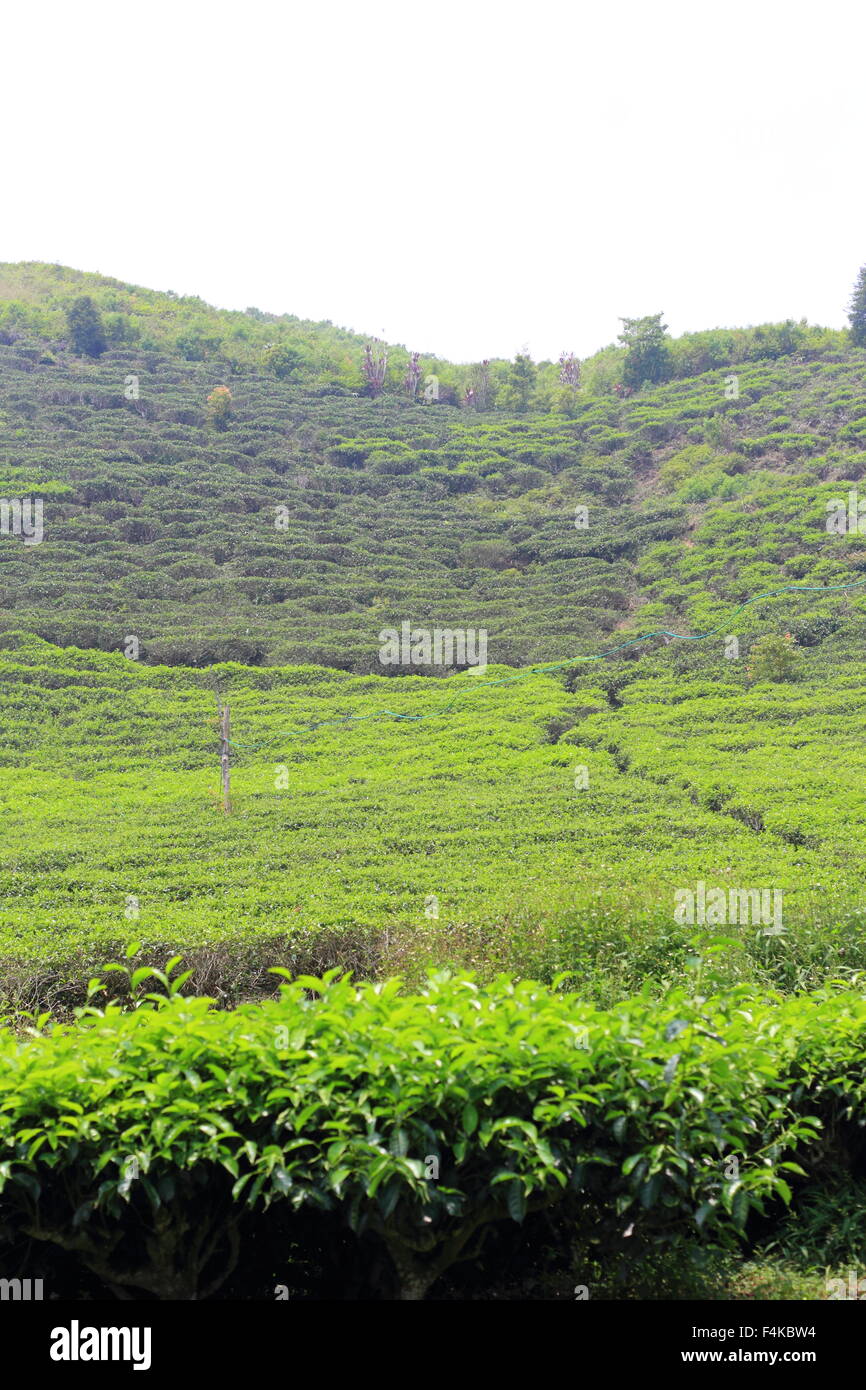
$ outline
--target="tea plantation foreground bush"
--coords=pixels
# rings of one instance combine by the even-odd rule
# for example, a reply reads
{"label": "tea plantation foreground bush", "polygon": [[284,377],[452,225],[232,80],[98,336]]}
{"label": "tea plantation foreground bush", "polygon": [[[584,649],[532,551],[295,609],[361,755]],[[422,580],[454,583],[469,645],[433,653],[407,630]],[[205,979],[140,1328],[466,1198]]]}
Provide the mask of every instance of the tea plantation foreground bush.
{"label": "tea plantation foreground bush", "polygon": [[[136,1007],[82,1008],[75,1024],[12,1020],[0,1035],[0,1264],[7,1275],[43,1272],[47,1281],[72,1267],[97,1296],[197,1299],[211,1296],[243,1273],[240,1297],[320,1296],[329,1279],[338,1297],[419,1299],[462,1260],[476,1259],[486,1239],[518,1238],[540,1215],[555,1218],[571,1243],[576,1283],[587,1261],[620,1262],[691,1244],[735,1248],[757,1213],[776,1214],[830,1168],[855,1180],[861,1159],[866,1071],[866,998],[840,983],[790,999],[745,985],[708,998],[673,990],[661,1001],[642,995],[603,1011],[562,990],[502,977],[483,987],[467,975],[432,974],[419,992],[403,993],[398,980],[360,985],[333,974],[286,983],[275,999],[220,1012],[204,997],[149,996]],[[532,1257],[542,1270],[549,1255],[542,1238]],[[148,986],[143,970],[130,981],[139,992]]]}

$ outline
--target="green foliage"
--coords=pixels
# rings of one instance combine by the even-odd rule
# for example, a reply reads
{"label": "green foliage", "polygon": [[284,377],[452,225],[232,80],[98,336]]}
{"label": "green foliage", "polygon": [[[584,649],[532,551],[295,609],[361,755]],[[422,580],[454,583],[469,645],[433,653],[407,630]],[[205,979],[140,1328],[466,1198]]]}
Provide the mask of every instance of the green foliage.
{"label": "green foliage", "polygon": [[502,375],[502,382],[497,397],[503,409],[524,412],[528,410],[538,375],[538,370],[527,352],[516,354],[513,365]]}
{"label": "green foliage", "polygon": [[672,1249],[694,1239],[735,1249],[752,1215],[791,1203],[800,1179],[829,1156],[821,1136],[835,1134],[837,1162],[848,1117],[863,1102],[866,1005],[859,990],[834,989],[782,1003],[745,987],[704,999],[675,991],[657,1005],[640,996],[604,1013],[567,994],[503,977],[482,990],[469,975],[434,974],[418,993],[400,993],[399,981],[360,986],[331,974],[285,984],[278,1000],[218,1013],[207,999],[155,998],[132,1011],[90,1004],[71,1027],[38,1019],[25,1036],[0,1033],[0,1186],[5,1229],[71,1252],[109,1287],[185,1299],[208,1296],[231,1274],[253,1210],[334,1213],[355,1237],[387,1249],[400,1298],[418,1299],[456,1262],[470,1257],[497,1223],[522,1223],[530,1213],[555,1210],[593,1238],[597,1254],[621,1250],[623,1237]]}
{"label": "green foliage", "polygon": [[866,347],[866,265],[860,269],[852,295],[849,311],[850,330],[852,343],[858,347]]}
{"label": "green foliage", "polygon": [[298,375],[305,363],[305,357],[301,350],[287,343],[270,344],[263,354],[263,362],[274,374],[279,380],[286,380]]}
{"label": "green foliage", "polygon": [[208,420],[215,429],[220,430],[226,429],[232,413],[232,395],[230,389],[223,385],[215,388],[207,397],[207,410]]}
{"label": "green foliage", "polygon": [[[108,345],[163,353],[190,362],[219,362],[226,374],[250,371],[262,365],[285,380],[315,384],[326,393],[338,387],[355,394],[363,387],[359,364],[366,340],[328,322],[312,323],[251,308],[243,312],[215,310],[197,298],[153,291],[56,265],[23,263],[0,265],[0,341],[39,340],[41,358],[63,333],[68,308],[85,292],[102,316]],[[613,394],[621,384],[628,350],[612,345],[582,363],[581,389],[563,388],[560,363],[533,364],[527,354],[519,354],[513,363],[497,360],[459,367],[427,355],[421,363],[422,380],[432,373],[439,383],[433,403],[449,407],[468,400],[477,411],[574,413],[588,397]],[[688,334],[672,342],[663,333],[658,345],[666,364],[663,376],[685,378],[726,366],[785,357],[810,360],[837,353],[848,345],[847,334],[791,321],[780,324]],[[388,393],[398,394],[410,356],[404,347],[389,345]],[[644,323],[653,339],[657,315],[644,320],[627,320],[637,330]],[[641,370],[640,379],[653,380]]]}
{"label": "green foliage", "polygon": [[[786,362],[741,367],[738,400],[726,400],[724,375],[671,382],[622,402],[581,393],[571,416],[506,415],[383,397],[376,403],[306,382],[284,382],[257,368],[225,378],[233,397],[231,431],[205,430],[202,406],[214,385],[214,368],[123,346],[94,361],[45,361],[20,340],[0,347],[0,365],[10,486],[39,488],[45,500],[48,543],[28,549],[0,536],[0,629],[26,628],[60,644],[117,648],[127,630],[138,633],[150,661],[318,662],[360,672],[376,669],[377,631],[396,620],[488,629],[492,658],[527,665],[590,651],[623,617],[600,596],[623,588],[644,602],[663,602],[660,617],[699,625],[708,590],[716,603],[736,603],[745,589],[739,575],[759,555],[765,565],[759,588],[806,576],[823,555],[837,575],[864,544],[861,536],[827,537],[820,510],[862,474],[866,388],[856,360],[837,362],[820,371]],[[522,583],[490,590],[483,566],[462,572],[457,562],[464,545],[510,557],[497,571],[518,570]],[[670,590],[686,597],[684,609],[670,603],[651,575],[654,544],[682,537],[668,558]],[[587,530],[572,524],[579,504],[590,510]],[[138,397],[123,394],[130,373],[138,379]],[[385,552],[374,540],[377,527],[391,538]]]}
{"label": "green foliage", "polygon": [[797,659],[790,633],[783,636],[773,634],[766,634],[755,643],[752,649],[750,671],[755,680],[768,680],[779,682],[793,679],[797,671]]}
{"label": "green foliage", "polygon": [[631,387],[640,387],[644,382],[657,383],[664,381],[671,373],[671,366],[667,328],[662,322],[663,315],[660,313],[638,319],[622,318],[623,330],[617,337],[627,350],[623,366],[623,383]]}
{"label": "green foliage", "polygon": [[67,321],[75,352],[96,358],[106,351],[108,346],[101,317],[90,296],[80,296],[74,300],[67,311]]}
{"label": "green foliage", "polygon": [[[848,334],[790,322],[668,338],[659,316],[631,322],[566,391],[556,363],[516,359],[462,367],[425,357],[414,402],[400,390],[410,355],[387,346],[389,378],[379,399],[362,396],[361,337],[255,309],[238,314],[56,266],[0,266],[0,495],[43,499],[45,543],[0,535],[0,801],[0,988],[8,1001],[47,1001],[70,1026],[42,1020],[0,1038],[0,1178],[5,1184],[0,1240],[64,1253],[96,1288],[192,1298],[229,1287],[245,1249],[283,1240],[293,1288],[333,1267],[364,1296],[411,1295],[525,1242],[606,1272],[632,1267],[634,1289],[669,1288],[699,1247],[732,1250],[752,1211],[800,1201],[799,1172],[817,1151],[847,1178],[862,1066],[860,1003],[835,985],[866,969],[860,835],[864,775],[863,590],[817,591],[866,575],[865,543],[856,526],[829,534],[825,517],[866,473],[866,381]],[[424,627],[484,629],[492,663],[485,675],[380,666],[378,633],[405,620]],[[770,934],[751,921],[707,940],[673,918],[674,894],[700,881],[781,892],[785,927]],[[89,296],[107,342],[97,355],[66,346],[67,311]],[[216,701],[232,705],[232,816],[221,813]],[[306,980],[274,999],[273,964],[312,974],[350,969],[375,985]],[[822,1237],[818,1215],[805,1221],[805,1242],[844,1259],[845,1241]],[[142,944],[123,968],[99,969],[133,931]],[[656,627],[706,641],[633,644]],[[425,978],[443,965],[474,969],[476,978]],[[581,1002],[554,984],[563,969],[580,981]],[[189,989],[243,1007],[219,1015]],[[719,1157],[741,1157],[736,1189]],[[727,647],[738,633],[753,667]],[[510,984],[503,971],[551,985]],[[374,1270],[389,1250],[391,1281]]]}
{"label": "green foliage", "polygon": [[182,358],[191,362],[202,362],[218,354],[222,344],[222,339],[219,333],[214,331],[207,320],[193,321],[187,329],[179,334],[176,340],[176,347]]}
{"label": "green foliage", "polygon": [[[506,969],[551,978],[563,968],[578,971],[585,997],[608,1003],[648,982],[655,989],[690,979],[691,927],[673,922],[674,892],[699,880],[778,889],[783,894],[785,934],[768,940],[757,925],[732,927],[717,965],[724,982],[754,980],[788,991],[866,968],[866,935],[859,864],[859,788],[866,776],[866,735],[859,634],[839,628],[801,654],[805,677],[796,683],[749,686],[745,658],[726,660],[724,641],[667,647],[639,659],[574,666],[567,684],[556,671],[515,682],[509,667],[451,678],[362,676],[310,667],[158,667],[109,653],[63,650],[9,635],[0,668],[6,698],[0,715],[0,793],[6,811],[0,857],[0,985],[6,995],[52,1000],[65,1010],[81,997],[88,977],[135,930],[147,965],[163,966],[178,948],[188,954],[197,984],[236,1000],[263,989],[263,966],[284,962],[314,972],[338,964],[377,979],[396,969],[417,980],[429,963],[472,966],[486,978]],[[215,689],[232,708],[232,817],[220,812]],[[782,594],[743,634],[744,645],[798,599]],[[588,769],[588,787],[574,786],[580,765]],[[626,604],[627,596],[608,590],[604,602]],[[384,716],[347,724],[347,714]]]}

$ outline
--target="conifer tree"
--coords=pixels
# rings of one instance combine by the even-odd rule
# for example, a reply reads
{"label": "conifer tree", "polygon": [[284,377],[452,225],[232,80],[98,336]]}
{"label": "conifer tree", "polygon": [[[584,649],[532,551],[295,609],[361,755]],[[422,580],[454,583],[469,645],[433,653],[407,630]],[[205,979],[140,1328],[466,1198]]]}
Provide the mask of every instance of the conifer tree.
{"label": "conifer tree", "polygon": [[81,296],[76,299],[67,311],[68,324],[75,352],[97,358],[108,348],[100,313],[89,296]]}
{"label": "conifer tree", "polygon": [[849,320],[851,327],[851,340],[854,346],[866,347],[866,264],[860,269],[857,281],[855,285],[849,310]]}

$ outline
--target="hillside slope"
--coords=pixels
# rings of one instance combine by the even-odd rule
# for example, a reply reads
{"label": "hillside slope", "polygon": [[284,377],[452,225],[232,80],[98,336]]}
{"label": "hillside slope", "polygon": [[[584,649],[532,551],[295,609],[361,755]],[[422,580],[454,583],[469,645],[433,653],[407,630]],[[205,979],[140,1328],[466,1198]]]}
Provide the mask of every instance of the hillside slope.
{"label": "hillside slope", "polygon": [[[747,331],[678,341],[675,379],[630,395],[615,390],[618,359],[603,351],[569,400],[538,386],[519,411],[405,399],[393,379],[378,400],[360,393],[361,340],[325,326],[231,314],[51,267],[0,267],[0,409],[0,982],[5,1124],[3,1268],[32,1270],[62,1296],[100,1298],[127,1286],[156,1297],[271,1297],[276,1277],[301,1297],[416,1296],[437,1281],[442,1297],[559,1297],[589,1283],[596,1297],[824,1297],[857,1263],[863,1205],[862,1112],[866,774],[866,559],[857,492],[866,471],[866,354],[827,334]],[[484,631],[487,668],[416,645],[417,664],[382,664],[383,628]],[[64,333],[65,309],[83,289],[100,301],[111,342],[97,360],[73,354]],[[492,1229],[463,1272],[417,1262],[405,1281],[405,1251],[435,1248],[463,1220]],[[225,1232],[226,1265],[204,1282],[190,1223],[209,1240]],[[268,333],[302,345],[304,363],[282,377],[268,368]],[[229,707],[230,811],[222,805],[220,713]]]}
{"label": "hillside slope", "polygon": [[[397,393],[369,400],[341,383],[280,381],[255,361],[187,360],[177,351],[120,344],[94,360],[73,355],[63,344],[61,315],[37,276],[31,320],[0,335],[0,497],[42,499],[44,539],[26,547],[19,536],[0,534],[0,630],[25,629],[57,643],[122,651],[128,634],[138,636],[142,660],[196,665],[230,658],[259,663],[311,662],[359,672],[379,670],[379,631],[401,623],[488,631],[490,660],[512,664],[554,660],[596,649],[609,633],[665,626],[687,631],[707,625],[728,604],[783,582],[833,584],[866,564],[861,535],[827,535],[826,507],[866,472],[866,352],[830,347],[810,362],[794,354],[736,366],[735,379],[725,368],[648,389],[628,399],[582,390],[566,414],[486,412],[408,401]],[[233,410],[224,430],[208,426],[207,396],[228,381]],[[7,267],[7,290],[21,292],[22,275]],[[826,613],[820,602],[799,608],[804,619]],[[87,278],[67,271],[73,289],[87,288]],[[360,362],[362,339],[352,339],[350,356]],[[132,290],[114,292],[125,305]]]}
{"label": "hillside slope", "polygon": [[[690,943],[706,936],[708,925],[674,921],[676,892],[696,885],[780,893],[781,931],[768,937],[762,920],[708,929],[727,943],[718,963],[725,978],[758,978],[789,989],[866,966],[861,848],[866,820],[866,682],[860,660],[814,660],[807,677],[793,685],[747,685],[743,673],[720,681],[687,669],[667,649],[633,664],[631,682],[605,694],[594,668],[568,690],[554,674],[501,683],[507,668],[441,682],[361,677],[314,668],[152,668],[109,654],[57,650],[35,639],[9,636],[2,657],[0,802],[5,826],[0,861],[0,975],[6,995],[65,1000],[96,967],[138,939],[152,960],[188,953],[201,986],[235,996],[274,988],[268,964],[320,970],[339,963],[363,974],[420,973],[424,964],[457,960],[487,975],[507,968],[550,980],[560,970],[578,970],[584,994],[611,1003],[630,989],[688,978]],[[232,816],[220,809],[216,696],[232,708]],[[367,714],[368,722],[345,724],[346,714]]]}
{"label": "hillside slope", "polygon": [[[608,1002],[626,988],[683,977],[696,927],[674,921],[675,894],[700,882],[783,894],[785,929],[772,940],[757,926],[731,935],[729,972],[792,987],[862,966],[862,689],[866,555],[858,529],[827,531],[827,503],[847,500],[866,470],[866,354],[826,343],[810,361],[795,353],[675,380],[628,397],[584,388],[567,413],[485,411],[356,395],[341,382],[279,380],[254,361],[188,360],[173,346],[112,346],[97,361],[74,355],[59,336],[42,269],[32,280],[31,315],[0,342],[0,498],[42,500],[44,535],[0,534],[0,642],[4,689],[0,782],[6,819],[0,949],[8,989],[37,995],[89,970],[135,935],[156,956],[186,949],[229,996],[272,985],[262,967],[285,958],[320,969],[337,961],[371,974],[453,959],[488,973],[504,967],[546,978],[579,967],[586,988]],[[382,665],[380,632],[401,626],[485,630],[491,667],[484,678],[436,664]],[[760,633],[790,633],[796,680],[756,683],[749,656]],[[234,815],[219,811],[216,702],[231,701]],[[207,418],[207,397],[229,367],[233,411],[222,429]],[[615,647],[611,657],[516,680],[513,667],[591,657]],[[660,627],[703,642],[633,642]],[[66,271],[65,298],[87,283]],[[154,297],[173,325],[171,299]]]}

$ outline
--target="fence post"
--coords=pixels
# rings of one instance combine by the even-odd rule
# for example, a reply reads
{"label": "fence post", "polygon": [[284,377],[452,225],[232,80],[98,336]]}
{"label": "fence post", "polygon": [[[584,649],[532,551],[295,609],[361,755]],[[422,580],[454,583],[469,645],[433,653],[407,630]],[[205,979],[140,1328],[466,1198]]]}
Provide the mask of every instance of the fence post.
{"label": "fence post", "polygon": [[224,705],[221,710],[221,761],[223,804],[223,809],[226,814],[231,813],[230,792],[230,764],[229,759],[230,713],[228,705]]}

